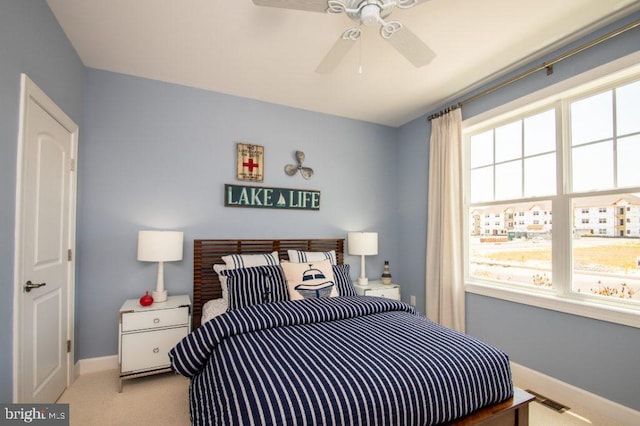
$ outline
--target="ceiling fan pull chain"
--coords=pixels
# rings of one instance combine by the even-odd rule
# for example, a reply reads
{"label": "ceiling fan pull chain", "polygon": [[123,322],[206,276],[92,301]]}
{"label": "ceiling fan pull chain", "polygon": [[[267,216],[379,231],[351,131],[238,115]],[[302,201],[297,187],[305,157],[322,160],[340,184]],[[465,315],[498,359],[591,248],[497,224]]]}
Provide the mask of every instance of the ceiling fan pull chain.
{"label": "ceiling fan pull chain", "polygon": [[358,72],[361,76],[363,74],[362,59],[362,48],[363,38],[360,38],[359,43],[359,65]]}

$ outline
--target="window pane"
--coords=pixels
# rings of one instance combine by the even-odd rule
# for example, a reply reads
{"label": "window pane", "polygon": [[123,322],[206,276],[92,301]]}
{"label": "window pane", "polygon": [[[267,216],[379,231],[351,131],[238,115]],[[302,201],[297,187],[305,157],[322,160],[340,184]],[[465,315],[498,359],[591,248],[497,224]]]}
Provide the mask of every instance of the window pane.
{"label": "window pane", "polygon": [[573,182],[572,184],[574,192],[584,192],[599,189],[613,188],[613,145],[611,141],[607,141],[601,143],[593,144],[572,149],[572,168]]}
{"label": "window pane", "polygon": [[496,179],[495,186],[495,199],[498,200],[505,199],[522,198],[522,161],[520,160],[510,162],[501,164],[495,166]]}
{"label": "window pane", "polygon": [[617,115],[617,135],[624,135],[637,132],[640,132],[640,80],[617,89],[616,91]]}
{"label": "window pane", "polygon": [[474,202],[489,201],[493,200],[493,167],[491,166],[472,170],[470,174],[470,179],[471,201]]}
{"label": "window pane", "polygon": [[572,244],[573,266],[572,291],[581,293],[627,299],[640,297],[640,238],[640,197],[635,194],[616,194],[618,195],[582,198],[573,200],[573,218],[574,238]]}
{"label": "window pane", "polygon": [[524,146],[525,156],[529,156],[542,153],[556,151],[556,137],[555,114],[555,110],[550,110],[528,118],[524,119]]}
{"label": "window pane", "polygon": [[471,157],[471,166],[472,168],[489,165],[493,163],[493,130],[492,130],[470,137]]}
{"label": "window pane", "polygon": [[496,162],[502,162],[522,157],[522,121],[518,121],[496,128],[495,130]]}
{"label": "window pane", "polygon": [[524,193],[524,197],[531,197],[549,195],[556,195],[556,155],[554,153],[545,155],[528,158],[524,159],[524,180],[525,178]]}
{"label": "window pane", "polygon": [[[469,248],[470,252],[469,275],[475,279],[496,281],[509,284],[543,288],[551,288],[551,236],[552,232],[551,215],[551,201],[534,203],[519,203],[485,207],[472,207],[469,214],[470,224]],[[486,220],[487,215],[492,220]]]}
{"label": "window pane", "polygon": [[578,145],[583,143],[611,138],[613,137],[613,122],[612,99],[612,92],[610,91],[571,103],[571,125],[572,145]]}
{"label": "window pane", "polygon": [[628,137],[619,139],[617,147],[617,183],[618,187],[640,186],[640,167],[639,163],[640,159],[640,135]]}

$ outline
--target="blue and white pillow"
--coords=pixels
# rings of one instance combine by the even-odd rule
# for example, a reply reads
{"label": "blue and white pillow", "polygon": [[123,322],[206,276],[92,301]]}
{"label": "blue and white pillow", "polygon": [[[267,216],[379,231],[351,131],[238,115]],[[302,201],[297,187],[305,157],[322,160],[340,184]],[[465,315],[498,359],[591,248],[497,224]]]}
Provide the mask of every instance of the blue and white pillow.
{"label": "blue and white pillow", "polygon": [[350,264],[342,264],[340,265],[333,265],[334,280],[338,290],[339,296],[356,296],[357,294],[350,276]]}
{"label": "blue and white pillow", "polygon": [[322,260],[324,261],[303,263],[285,262],[281,264],[286,278],[290,300],[297,300],[328,297],[338,297],[339,295],[333,274],[332,266],[329,259]]}
{"label": "blue and white pillow", "polygon": [[219,272],[227,278],[228,300],[228,311],[258,304],[289,300],[287,284],[283,269],[278,265],[274,266],[259,266],[247,268],[229,269]]}
{"label": "blue and white pillow", "polygon": [[278,265],[279,261],[278,251],[273,251],[272,253],[256,254],[234,254],[226,255],[221,258],[225,264],[214,264],[213,267],[214,271],[218,274],[222,290],[224,300],[228,300],[227,277],[221,274],[222,271],[248,267],[272,265]]}
{"label": "blue and white pillow", "polygon": [[335,250],[320,252],[314,251],[287,250],[289,262],[296,263],[319,262],[326,259],[330,260],[331,265],[337,265],[337,260]]}

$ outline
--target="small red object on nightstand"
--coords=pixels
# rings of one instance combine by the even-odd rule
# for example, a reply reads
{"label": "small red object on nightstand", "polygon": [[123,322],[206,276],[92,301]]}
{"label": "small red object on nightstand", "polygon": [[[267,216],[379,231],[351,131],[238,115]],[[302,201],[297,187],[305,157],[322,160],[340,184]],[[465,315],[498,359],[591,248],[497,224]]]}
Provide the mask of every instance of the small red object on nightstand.
{"label": "small red object on nightstand", "polygon": [[152,304],[154,300],[152,296],[150,294],[149,296],[148,290],[140,299],[140,305],[144,306],[148,306]]}

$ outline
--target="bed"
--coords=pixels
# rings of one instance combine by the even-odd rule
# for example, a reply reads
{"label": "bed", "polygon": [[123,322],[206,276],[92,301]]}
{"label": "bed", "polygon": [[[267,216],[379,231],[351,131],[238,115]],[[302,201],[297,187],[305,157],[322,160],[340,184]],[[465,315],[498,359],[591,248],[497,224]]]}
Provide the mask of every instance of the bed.
{"label": "bed", "polygon": [[[304,424],[309,425],[418,425],[444,424],[467,425],[528,425],[528,404],[534,397],[512,386],[508,357],[499,350],[470,337],[442,327],[417,314],[412,306],[397,301],[352,295],[343,287],[338,287],[340,297],[305,297],[297,301],[281,300],[274,289],[283,279],[274,270],[298,268],[307,264],[314,272],[313,278],[323,277],[329,262],[338,282],[338,270],[344,271],[344,239],[290,239],[286,240],[194,240],[193,331],[169,353],[173,370],[191,379],[189,391],[191,420],[194,425]],[[255,303],[239,306],[202,324],[203,308],[206,302],[222,298],[224,289],[219,277],[229,274],[225,289],[230,309],[237,282],[243,282],[246,271],[260,270],[261,290],[270,303]],[[272,253],[278,262],[291,260],[292,265],[265,266],[241,265],[229,272],[217,274],[213,267],[228,262],[229,255],[245,259],[256,253]],[[292,252],[311,256],[320,253],[332,253],[330,260],[289,259]],[[306,291],[310,282],[321,281],[326,291],[326,280],[312,280],[303,286]],[[288,271],[284,279],[290,285]]]}

